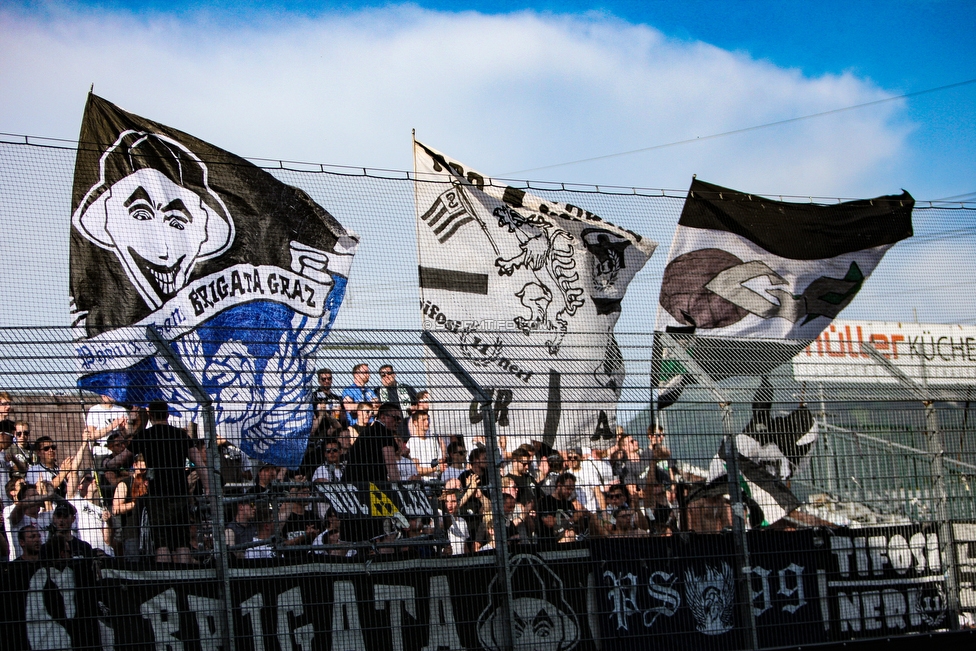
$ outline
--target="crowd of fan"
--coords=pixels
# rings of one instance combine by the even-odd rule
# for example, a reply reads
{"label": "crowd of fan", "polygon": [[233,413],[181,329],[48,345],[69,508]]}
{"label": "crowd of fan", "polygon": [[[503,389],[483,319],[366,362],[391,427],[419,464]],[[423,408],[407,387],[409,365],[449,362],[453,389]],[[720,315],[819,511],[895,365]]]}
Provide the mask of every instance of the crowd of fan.
{"label": "crowd of fan", "polygon": [[[497,505],[503,509],[503,524],[508,544],[544,548],[594,537],[635,537],[670,534],[676,527],[675,483],[680,474],[670,459],[662,430],[648,431],[649,449],[642,451],[635,437],[621,430],[609,450],[578,448],[558,450],[537,441],[508,450],[505,436],[499,438],[501,484],[497,486],[483,439],[453,435],[437,418],[429,393],[398,382],[392,365],[379,367],[380,384],[372,388],[367,364],[353,367],[353,383],[339,393],[333,391],[331,369],[320,369],[313,394],[314,416],[304,460],[296,470],[251,461],[218,431],[225,540],[234,557],[242,559],[332,557],[456,555],[494,550]],[[212,557],[211,464],[193,423],[184,429],[173,424],[166,403],[125,407],[105,397],[89,410],[77,450],[61,458],[57,443],[46,435],[32,440],[30,423],[11,417],[11,396],[0,391],[0,444],[4,473],[2,558],[12,561],[107,555],[138,561],[196,563]],[[335,512],[323,483],[364,486],[409,481],[433,506],[429,516],[352,517]],[[719,501],[702,529],[719,529],[728,524],[727,504]]]}

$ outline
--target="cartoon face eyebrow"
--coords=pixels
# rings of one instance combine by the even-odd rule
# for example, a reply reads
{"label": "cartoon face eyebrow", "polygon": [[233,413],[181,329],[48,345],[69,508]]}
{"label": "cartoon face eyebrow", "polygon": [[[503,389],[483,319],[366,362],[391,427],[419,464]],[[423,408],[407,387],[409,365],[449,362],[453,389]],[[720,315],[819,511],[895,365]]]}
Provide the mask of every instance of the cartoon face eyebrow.
{"label": "cartoon face eyebrow", "polygon": [[182,200],[177,197],[161,208],[157,205],[144,187],[138,186],[123,204],[129,210],[130,216],[137,220],[144,221],[153,219],[158,212],[164,214],[164,221],[182,231],[184,224],[193,222],[193,215]]}
{"label": "cartoon face eyebrow", "polygon": [[141,200],[152,205],[152,201],[147,191],[142,186],[138,186],[133,192],[127,200],[123,203],[124,207],[129,208],[135,203]]}

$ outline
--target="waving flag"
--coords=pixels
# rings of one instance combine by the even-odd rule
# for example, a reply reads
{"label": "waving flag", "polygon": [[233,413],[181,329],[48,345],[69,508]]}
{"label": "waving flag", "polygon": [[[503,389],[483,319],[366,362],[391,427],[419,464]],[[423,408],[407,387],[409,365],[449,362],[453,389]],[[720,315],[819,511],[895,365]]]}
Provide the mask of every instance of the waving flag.
{"label": "waving flag", "polygon": [[[662,282],[655,332],[669,332],[689,343],[695,357],[714,380],[735,375],[757,375],[770,372],[814,340],[855,296],[891,246],[912,235],[911,215],[914,201],[908,193],[829,205],[789,203],[746,194],[693,179],[675,234]],[[676,365],[658,364],[656,380],[667,383],[674,375]],[[659,349],[655,357],[666,360],[667,352]]]}
{"label": "waving flag", "polygon": [[[817,438],[816,425],[803,406],[784,418],[769,417],[773,396],[766,375],[789,360],[814,340],[853,299],[891,246],[912,235],[911,214],[914,202],[909,193],[830,205],[788,203],[753,196],[694,179],[682,211],[663,278],[655,331],[670,333],[714,381],[734,376],[762,376],[751,423],[735,440],[746,491],[767,524],[779,519],[799,504],[784,483],[802,464]],[[684,387],[694,381],[663,345],[656,342],[652,374],[659,387],[658,411],[675,403]],[[710,480],[725,482],[725,444],[710,469]]]}
{"label": "waving flag", "polygon": [[312,418],[307,392],[312,372],[308,363],[328,333],[341,303],[358,238],[301,190],[284,184],[245,160],[187,134],[124,111],[96,95],[89,95],[81,130],[72,197],[70,281],[73,316],[78,335],[75,347],[82,375],[78,386],[126,403],[144,404],[154,399],[164,399],[189,416],[198,406],[145,337],[149,325],[170,342],[183,363],[214,400],[219,433],[254,458],[295,467],[303,455]]}
{"label": "waving flag", "polygon": [[[628,284],[654,251],[656,243],[610,223],[580,207],[544,199],[512,187],[493,185],[490,179],[419,143],[415,143],[416,199],[421,305],[424,327],[452,352],[481,386],[491,390],[499,434],[508,436],[508,449],[533,438],[558,447],[582,446],[603,447],[614,437],[616,405],[624,379],[623,360],[613,332]],[[483,406],[474,404],[457,412],[464,417],[450,424],[453,432],[480,436]],[[465,392],[445,388],[434,398],[461,406],[471,399]]]}

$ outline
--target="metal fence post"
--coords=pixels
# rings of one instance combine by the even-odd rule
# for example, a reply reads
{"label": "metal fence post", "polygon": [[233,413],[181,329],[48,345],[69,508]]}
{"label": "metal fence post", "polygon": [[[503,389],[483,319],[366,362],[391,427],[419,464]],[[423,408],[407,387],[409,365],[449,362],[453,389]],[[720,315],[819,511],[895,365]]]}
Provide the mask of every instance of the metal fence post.
{"label": "metal fence post", "polygon": [[750,637],[750,645],[752,649],[758,649],[758,637],[752,603],[751,576],[752,572],[751,561],[745,524],[744,505],[739,478],[737,445],[735,440],[737,433],[734,429],[732,420],[733,412],[731,403],[713,380],[687,351],[672,335],[665,333],[656,333],[655,337],[661,337],[663,345],[668,346],[688,372],[695,376],[696,380],[709,390],[722,409],[723,437],[729,495],[732,508],[732,526],[735,551],[739,561],[736,568],[739,599],[742,604],[741,616],[748,626]]}
{"label": "metal fence post", "polygon": [[191,392],[202,408],[204,436],[208,446],[208,478],[214,553],[217,561],[216,565],[217,579],[221,581],[224,604],[221,620],[223,625],[225,651],[235,651],[236,643],[233,615],[233,596],[231,591],[228,561],[228,553],[224,533],[225,521],[223,509],[223,490],[221,470],[221,458],[216,439],[215,421],[213,402],[210,397],[177,356],[170,345],[153,326],[147,326],[147,337],[156,346],[159,353],[169,364],[174,372]]}
{"label": "metal fence post", "polygon": [[948,509],[948,497],[943,466],[944,448],[937,411],[926,387],[921,386],[913,380],[878,352],[874,346],[862,344],[861,349],[921,402],[925,408],[926,422],[926,440],[935,491],[936,511],[936,518],[938,522],[940,546],[942,550],[941,556],[946,566],[947,609],[951,614],[949,618],[949,626],[951,630],[959,630],[959,585],[954,533]]}
{"label": "metal fence post", "polygon": [[491,395],[484,391],[449,351],[446,347],[427,331],[422,331],[421,338],[424,343],[465,387],[473,397],[484,405],[483,418],[488,463],[493,472],[492,479],[494,483],[490,492],[490,499],[494,513],[492,518],[495,538],[496,579],[504,588],[504,593],[500,596],[504,599],[503,610],[509,614],[502,627],[504,649],[514,649],[513,625],[514,613],[511,608],[513,600],[511,581],[508,543],[501,489],[501,456],[497,441],[494,413],[491,404]]}

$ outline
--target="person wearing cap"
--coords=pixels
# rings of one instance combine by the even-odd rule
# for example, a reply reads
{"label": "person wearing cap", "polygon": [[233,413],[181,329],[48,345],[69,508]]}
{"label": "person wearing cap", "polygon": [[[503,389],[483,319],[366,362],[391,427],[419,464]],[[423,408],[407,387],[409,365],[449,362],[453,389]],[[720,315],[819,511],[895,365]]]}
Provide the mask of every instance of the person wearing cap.
{"label": "person wearing cap", "polygon": [[68,501],[61,501],[56,505],[51,518],[51,536],[58,536],[64,539],[67,543],[71,558],[93,558],[96,554],[92,546],[88,543],[75,536],[74,530],[77,512],[76,508]]}

